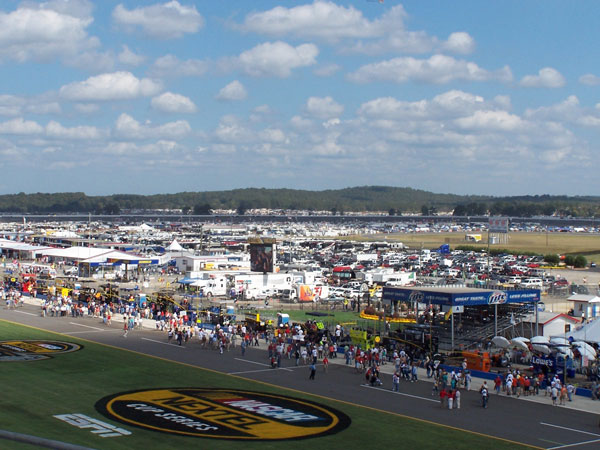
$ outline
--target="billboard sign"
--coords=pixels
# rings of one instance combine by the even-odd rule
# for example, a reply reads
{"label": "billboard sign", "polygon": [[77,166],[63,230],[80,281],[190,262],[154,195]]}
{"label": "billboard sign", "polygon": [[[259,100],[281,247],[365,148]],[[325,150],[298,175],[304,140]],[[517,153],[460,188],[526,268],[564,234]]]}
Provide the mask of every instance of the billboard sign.
{"label": "billboard sign", "polygon": [[275,243],[250,243],[250,267],[252,272],[270,273],[274,272],[275,262]]}
{"label": "billboard sign", "polygon": [[441,289],[437,291],[433,290],[429,290],[400,287],[393,287],[385,286],[383,289],[382,299],[384,303],[390,303],[398,301],[403,302],[411,302],[418,301],[419,303],[452,306],[478,306],[498,304],[540,302],[540,289],[505,291],[492,291],[478,290],[450,291]]}
{"label": "billboard sign", "polygon": [[506,217],[490,217],[489,222],[488,231],[491,233],[508,233],[509,219]]}

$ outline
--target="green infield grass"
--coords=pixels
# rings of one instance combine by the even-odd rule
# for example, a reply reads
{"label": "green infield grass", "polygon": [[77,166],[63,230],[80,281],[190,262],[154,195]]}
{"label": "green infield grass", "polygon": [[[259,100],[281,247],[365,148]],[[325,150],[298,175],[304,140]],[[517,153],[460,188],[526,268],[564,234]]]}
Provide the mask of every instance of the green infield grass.
{"label": "green infield grass", "polygon": [[[377,447],[383,448],[401,445],[408,448],[442,448],[444,442],[454,449],[493,449],[524,448],[517,444],[397,415],[269,385],[111,347],[0,320],[1,341],[38,340],[59,341],[79,344],[83,347],[78,351],[59,354],[44,360],[18,362],[0,361],[4,386],[0,414],[0,429],[97,449],[152,449],[199,448],[294,449],[319,448],[336,449]],[[280,395],[313,402],[339,411],[351,419],[350,425],[338,433],[316,437],[283,441],[239,441],[169,434],[128,425],[110,419],[99,413],[94,406],[99,400],[108,396],[133,390],[172,388],[190,388],[233,389],[260,392],[270,395]],[[90,429],[76,427],[52,416],[78,413],[130,431],[130,435],[104,438],[92,433]],[[0,449],[27,449],[36,447],[0,439]]]}

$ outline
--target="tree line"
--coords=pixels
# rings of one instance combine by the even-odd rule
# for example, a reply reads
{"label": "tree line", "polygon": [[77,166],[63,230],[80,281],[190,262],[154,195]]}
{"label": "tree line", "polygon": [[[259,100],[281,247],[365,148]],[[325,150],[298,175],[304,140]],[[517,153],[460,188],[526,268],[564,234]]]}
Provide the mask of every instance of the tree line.
{"label": "tree line", "polygon": [[457,216],[480,216],[485,214],[526,217],[555,215],[577,217],[595,217],[600,215],[600,197],[537,196],[499,197],[472,195],[439,194],[416,189],[380,186],[364,186],[333,190],[312,191],[308,190],[251,188],[222,191],[186,192],[171,194],[141,195],[121,194],[102,196],[89,196],[82,192],[58,193],[9,194],[0,196],[0,213],[37,214],[72,213],[112,214],[167,210],[179,210],[184,214],[207,215],[218,209],[234,210],[241,215],[253,209],[265,209],[287,211],[325,212],[336,215],[343,215],[349,212],[375,213],[384,211],[391,215],[413,214],[432,215],[440,213],[451,213]]}

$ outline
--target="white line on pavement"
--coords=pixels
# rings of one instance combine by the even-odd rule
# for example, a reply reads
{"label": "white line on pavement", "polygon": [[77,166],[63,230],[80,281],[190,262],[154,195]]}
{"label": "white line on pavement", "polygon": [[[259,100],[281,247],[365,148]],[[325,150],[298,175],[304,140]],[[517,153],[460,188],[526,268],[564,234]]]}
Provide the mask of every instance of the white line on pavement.
{"label": "white line on pavement", "polygon": [[565,448],[578,446],[585,445],[592,443],[595,443],[600,442],[600,439],[595,439],[597,440],[585,441],[571,444],[567,444],[559,446],[553,447],[548,448],[547,450],[553,450]]}
{"label": "white line on pavement", "polygon": [[167,342],[160,341],[147,338],[142,338],[140,339],[144,340],[161,344],[166,345],[178,347],[183,348],[185,347],[181,346],[180,346],[176,344],[172,344]]}
{"label": "white line on pavement", "polygon": [[[259,365],[270,368],[270,365],[268,364],[258,362],[244,359],[238,358],[233,358],[236,360],[240,361],[254,364]],[[288,371],[292,371],[291,369],[283,368],[282,369],[281,367],[277,369]]]}
{"label": "white line on pavement", "polygon": [[88,328],[99,331],[104,331],[104,329],[96,327],[94,327],[77,323],[73,322],[69,322],[69,324],[82,327]]}
{"label": "white line on pavement", "polygon": [[367,385],[361,385],[361,387],[372,389],[404,396],[423,400],[438,403],[440,402],[437,400],[432,399],[413,395],[404,393],[391,391],[387,389],[380,388]]}
{"label": "white line on pavement", "polygon": [[289,371],[288,369],[282,368],[268,368],[266,369],[260,369],[247,371],[233,372],[228,372],[228,374],[233,375],[243,374],[252,373],[265,372],[277,370],[285,370]]}
{"label": "white line on pavement", "polygon": [[31,313],[23,311],[14,311],[18,313],[34,316],[37,316],[38,314]]}
{"label": "white line on pavement", "polygon": [[558,425],[541,422],[539,424],[551,427],[558,428],[570,431],[572,431],[576,432],[593,436],[600,437],[600,434],[598,434],[581,430],[566,427]]}

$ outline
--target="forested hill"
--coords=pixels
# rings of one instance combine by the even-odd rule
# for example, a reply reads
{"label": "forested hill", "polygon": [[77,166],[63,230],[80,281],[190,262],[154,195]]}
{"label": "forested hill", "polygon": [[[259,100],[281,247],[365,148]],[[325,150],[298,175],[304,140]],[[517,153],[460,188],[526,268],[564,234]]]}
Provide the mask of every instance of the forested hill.
{"label": "forested hill", "polygon": [[180,209],[185,214],[208,214],[217,209],[236,210],[242,214],[251,209],[267,208],[274,210],[301,210],[339,214],[350,212],[385,212],[392,215],[407,213],[431,214],[452,212],[456,215],[481,215],[489,213],[502,215],[519,216],[549,215],[556,214],[578,217],[600,216],[600,197],[593,196],[575,197],[542,195],[513,197],[465,196],[450,194],[439,194],[407,188],[376,186],[365,186],[334,190],[312,191],[305,190],[249,188],[225,191],[185,192],[173,194],[141,195],[120,194],[107,196],[88,196],[83,193],[45,193],[4,195],[0,196],[0,213],[79,213],[112,214],[131,212]]}

